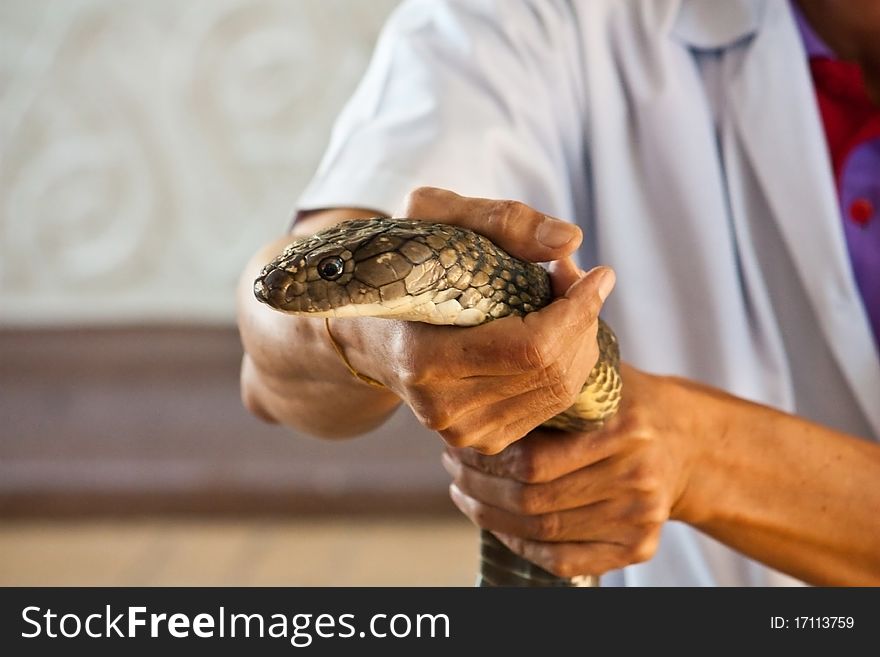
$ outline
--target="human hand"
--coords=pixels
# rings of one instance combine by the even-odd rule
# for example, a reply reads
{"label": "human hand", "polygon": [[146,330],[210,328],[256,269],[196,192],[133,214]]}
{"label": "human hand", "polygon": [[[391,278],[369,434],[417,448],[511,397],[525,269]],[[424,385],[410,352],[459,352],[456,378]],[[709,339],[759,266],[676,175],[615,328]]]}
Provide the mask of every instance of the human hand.
{"label": "human hand", "polygon": [[363,323],[373,333],[360,339],[371,346],[363,351],[367,356],[358,369],[388,386],[406,403],[425,426],[439,433],[450,446],[470,447],[489,455],[500,451],[549,418],[571,406],[598,357],[596,338],[598,313],[614,282],[613,272],[599,267],[587,274],[578,270],[568,256],[581,241],[579,228],[548,217],[520,203],[469,198],[435,188],[420,188],[409,195],[404,214],[409,217],[459,225],[479,232],[515,256],[534,261],[556,260],[550,277],[557,300],[541,310],[522,317],[509,317],[465,330],[410,322]]}
{"label": "human hand", "polygon": [[653,376],[623,365],[624,395],[620,411],[599,430],[585,433],[540,429],[496,455],[483,455],[468,449],[449,449],[442,459],[453,480],[449,490],[454,503],[477,525],[492,532],[514,552],[561,577],[602,573],[651,558],[657,549],[661,528],[666,519],[686,517],[686,490],[700,449],[701,421],[686,410],[694,404],[693,388],[680,380]]}

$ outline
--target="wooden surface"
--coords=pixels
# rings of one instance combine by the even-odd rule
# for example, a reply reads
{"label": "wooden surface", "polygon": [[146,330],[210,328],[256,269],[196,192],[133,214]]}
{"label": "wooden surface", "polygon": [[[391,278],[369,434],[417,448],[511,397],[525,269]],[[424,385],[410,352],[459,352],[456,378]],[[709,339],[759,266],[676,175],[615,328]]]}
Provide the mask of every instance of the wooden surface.
{"label": "wooden surface", "polygon": [[463,517],[403,520],[350,518],[283,520],[141,520],[7,521],[0,523],[0,586],[36,585],[157,586],[183,585],[228,586],[473,586],[477,567],[478,531]]}
{"label": "wooden surface", "polygon": [[351,441],[320,441],[251,418],[239,402],[238,375],[241,349],[235,328],[188,328],[162,327],[65,330],[0,330],[0,518],[42,515],[188,513],[280,514],[373,513],[422,515],[455,513],[447,497],[448,478],[440,464],[441,440],[423,428],[404,410],[381,430]]}

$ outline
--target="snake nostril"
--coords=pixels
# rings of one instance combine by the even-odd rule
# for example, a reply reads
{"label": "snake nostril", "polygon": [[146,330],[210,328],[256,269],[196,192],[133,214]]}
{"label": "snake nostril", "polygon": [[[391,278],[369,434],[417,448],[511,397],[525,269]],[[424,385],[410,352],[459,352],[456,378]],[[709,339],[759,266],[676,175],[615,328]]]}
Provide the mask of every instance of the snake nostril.
{"label": "snake nostril", "polygon": [[267,274],[263,279],[264,284],[270,289],[276,289],[283,286],[283,285],[289,278],[287,274],[279,269],[276,268]]}

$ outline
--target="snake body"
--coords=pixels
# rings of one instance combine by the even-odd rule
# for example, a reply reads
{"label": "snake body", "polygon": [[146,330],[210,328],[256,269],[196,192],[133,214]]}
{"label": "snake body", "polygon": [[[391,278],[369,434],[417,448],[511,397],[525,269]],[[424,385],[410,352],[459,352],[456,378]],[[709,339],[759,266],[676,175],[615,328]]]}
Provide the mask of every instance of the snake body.
{"label": "snake body", "polygon": [[[474,326],[512,315],[523,315],[538,310],[553,301],[548,274],[541,266],[515,258],[482,235],[460,227],[410,219],[377,217],[339,223],[289,245],[280,255],[262,269],[253,286],[256,299],[283,313],[316,317],[380,317],[445,325]],[[556,429],[586,431],[596,429],[617,410],[622,390],[617,340],[609,326],[599,319],[598,336],[599,358],[572,407],[543,424]],[[491,585],[569,586],[594,584],[594,578],[561,579],[515,555],[489,533],[482,532],[481,584]]]}

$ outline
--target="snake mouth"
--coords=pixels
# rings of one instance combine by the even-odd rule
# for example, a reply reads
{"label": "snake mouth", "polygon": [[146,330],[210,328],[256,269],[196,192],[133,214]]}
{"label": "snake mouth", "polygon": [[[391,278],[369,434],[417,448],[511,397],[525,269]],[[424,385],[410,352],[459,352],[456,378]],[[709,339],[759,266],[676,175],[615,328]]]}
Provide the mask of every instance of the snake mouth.
{"label": "snake mouth", "polygon": [[253,287],[253,292],[256,299],[262,303],[268,303],[269,296],[268,289],[261,277],[255,280]]}
{"label": "snake mouth", "polygon": [[[258,300],[274,309],[290,315],[306,316],[316,318],[348,318],[369,317],[418,321],[434,324],[475,325],[484,321],[486,313],[473,309],[463,311],[455,299],[438,302],[435,291],[430,290],[410,297],[333,305],[327,303],[315,304],[304,291],[307,286],[295,280],[295,276],[289,271],[269,264],[254,282],[254,295]],[[458,319],[452,319],[449,314],[454,314]]]}
{"label": "snake mouth", "polygon": [[272,265],[268,265],[254,282],[253,291],[257,300],[279,310],[284,310],[296,297],[295,291],[298,286],[291,273]]}

